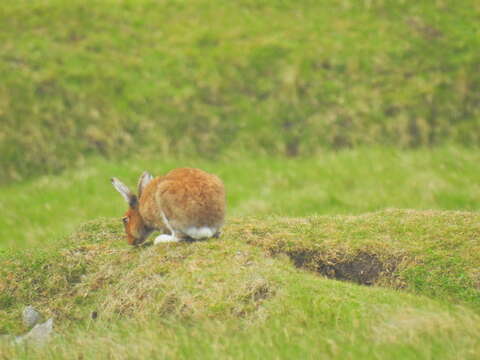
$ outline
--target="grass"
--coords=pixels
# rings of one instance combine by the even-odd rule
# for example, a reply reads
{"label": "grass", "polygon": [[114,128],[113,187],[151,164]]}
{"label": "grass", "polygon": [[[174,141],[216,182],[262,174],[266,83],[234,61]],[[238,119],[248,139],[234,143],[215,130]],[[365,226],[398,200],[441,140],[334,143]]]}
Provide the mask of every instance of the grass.
{"label": "grass", "polygon": [[274,214],[286,216],[304,216],[314,214],[359,214],[387,208],[398,208],[478,211],[479,207],[480,190],[479,155],[465,148],[446,147],[432,150],[401,151],[389,148],[368,148],[324,153],[315,157],[289,159],[269,156],[225,157],[216,161],[154,158],[150,157],[114,162],[98,159],[76,169],[72,169],[56,176],[48,176],[0,188],[0,248],[18,249],[47,243],[71,233],[81,222],[102,217],[120,217],[126,209],[123,199],[113,190],[109,181],[110,177],[116,176],[133,186],[143,170],[147,169],[157,175],[177,166],[193,166],[200,167],[220,175],[225,181],[228,194],[228,214],[232,217],[251,215],[262,217]]}
{"label": "grass", "polygon": [[260,153],[292,156],[318,154],[327,149],[347,148],[362,145],[392,145],[405,148],[453,143],[477,146],[480,138],[479,101],[480,76],[478,71],[480,38],[480,9],[476,0],[452,0],[416,2],[335,0],[303,1],[246,0],[231,2],[219,0],[106,0],[35,1],[3,0],[0,12],[0,121],[1,184],[40,174],[56,173],[94,155],[117,159],[139,151],[163,155],[180,154],[191,156],[200,153],[210,159],[248,149]]}
{"label": "grass", "polygon": [[283,219],[266,221],[259,223],[253,221],[248,225],[242,223],[236,226],[243,240],[263,248],[270,254],[287,254],[297,267],[314,271],[331,278],[353,281],[361,284],[384,286],[426,295],[456,303],[467,303],[480,311],[480,273],[477,268],[480,261],[480,242],[477,236],[480,231],[480,218],[477,214],[468,212],[449,212],[406,210],[386,210],[357,216],[323,216],[285,220]]}
{"label": "grass", "polygon": [[[114,163],[99,159],[56,176],[46,176],[0,189],[2,220],[0,261],[0,334],[20,334],[26,331],[21,322],[21,310],[31,303],[47,317],[54,316],[56,335],[47,347],[15,347],[0,339],[0,359],[129,358],[255,358],[278,359],[297,357],[328,359],[476,359],[480,354],[480,257],[478,199],[478,155],[464,148],[446,147],[433,150],[401,151],[389,148],[369,148],[327,153],[317,157],[287,159],[266,156],[223,158],[218,161],[145,158]],[[126,206],[107,180],[114,174],[132,185],[144,168],[159,173],[180,165],[195,165],[217,173],[224,179],[228,189],[229,217],[223,236],[217,240],[135,248],[127,246],[119,218]]]}
{"label": "grass", "polygon": [[[47,317],[54,316],[56,335],[46,347],[11,346],[0,337],[0,359],[129,358],[255,358],[278,359],[296,358],[345,359],[476,359],[480,354],[480,257],[478,199],[478,155],[465,148],[447,147],[431,150],[401,151],[389,148],[363,148],[325,153],[318,157],[287,159],[268,156],[222,157],[218,161],[138,158],[115,163],[96,158],[76,169],[0,188],[0,206],[4,215],[0,222],[0,334],[18,335],[26,331],[20,319],[23,306],[32,305]],[[198,166],[221,175],[228,189],[229,218],[223,236],[217,240],[135,248],[126,245],[120,218],[126,206],[108,182],[113,174],[133,185],[144,168],[157,174],[182,165]]]}
{"label": "grass", "polygon": [[[15,333],[24,332],[19,317],[24,304],[32,304],[48,316],[55,316],[57,336],[46,348],[25,348],[0,345],[0,358],[109,358],[116,359],[139,358],[290,358],[294,357],[340,359],[400,358],[405,359],[475,359],[480,353],[478,241],[471,237],[478,232],[478,215],[470,213],[407,211],[391,210],[358,216],[317,216],[298,219],[275,217],[261,220],[244,218],[231,221],[221,239],[194,243],[169,244],[165,246],[132,248],[125,245],[120,224],[114,219],[97,220],[84,225],[74,234],[58,242],[46,244],[41,250],[14,251],[1,256],[0,283],[3,305],[0,309],[0,332]],[[315,274],[312,264],[322,261],[338,269],[357,253],[368,253],[376,256],[383,265],[393,258],[399,262],[393,272],[381,272],[372,287],[329,279]],[[311,250],[301,270],[292,255],[300,249]],[[430,262],[431,257],[444,258],[448,252],[452,261]],[[91,311],[99,313],[96,321],[90,318]]]}

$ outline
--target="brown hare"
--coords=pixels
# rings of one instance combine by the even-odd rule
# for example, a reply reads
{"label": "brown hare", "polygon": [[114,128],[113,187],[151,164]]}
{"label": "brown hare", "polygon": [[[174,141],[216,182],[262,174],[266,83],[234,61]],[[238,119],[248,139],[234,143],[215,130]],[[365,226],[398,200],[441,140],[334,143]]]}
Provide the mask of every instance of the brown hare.
{"label": "brown hare", "polygon": [[123,221],[129,245],[137,245],[143,243],[153,231],[159,231],[163,233],[155,238],[154,244],[192,239],[202,239],[219,236],[220,230],[224,223],[225,211],[225,190],[222,181],[216,176],[196,168],[178,168],[155,178],[147,172],[142,173],[138,183],[138,195],[133,194],[128,187],[116,178],[111,179],[113,186],[129,204],[129,208],[122,220]]}

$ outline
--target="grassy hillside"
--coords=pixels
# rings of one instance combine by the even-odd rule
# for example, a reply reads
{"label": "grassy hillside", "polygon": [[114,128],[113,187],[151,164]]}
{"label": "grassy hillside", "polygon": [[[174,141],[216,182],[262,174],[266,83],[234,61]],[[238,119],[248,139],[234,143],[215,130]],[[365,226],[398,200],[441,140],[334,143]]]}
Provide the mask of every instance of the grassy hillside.
{"label": "grassy hillside", "polygon": [[219,161],[209,161],[198,159],[178,159],[155,157],[131,159],[116,163],[99,159],[77,169],[73,169],[57,176],[45,176],[34,180],[0,188],[0,248],[12,248],[35,247],[68,234],[83,221],[105,217],[115,217],[119,219],[126,209],[123,200],[111,186],[109,179],[115,175],[133,187],[142,171],[147,170],[158,175],[178,166],[196,166],[218,174],[224,179],[227,189],[229,217],[252,215],[262,217],[274,214],[286,216],[303,216],[315,214],[359,214],[391,207],[400,208],[458,210],[480,210],[480,174],[478,170],[480,155],[463,148],[450,148],[433,150],[402,151],[385,148],[348,150],[336,153],[324,153],[315,157],[289,159],[267,156],[226,158]]}
{"label": "grassy hillside", "polygon": [[118,158],[132,153],[193,154],[214,158],[220,153],[238,153],[244,150],[292,156],[317,153],[326,148],[342,148],[365,144],[388,144],[404,148],[453,142],[478,146],[480,133],[479,90],[480,8],[476,0],[413,1],[300,1],[246,0],[231,2],[216,0],[181,1],[175,0],[72,0],[67,2],[60,0],[3,0],[0,11],[0,170],[2,183],[41,173],[49,173],[77,164],[90,155]]}
{"label": "grassy hillside", "polygon": [[[480,51],[480,3],[474,0],[408,1],[376,0],[236,0],[3,0],[0,6],[0,296],[0,359],[383,359],[480,359],[480,154]],[[228,210],[226,230],[220,239],[132,248],[126,244],[120,219],[127,207],[108,180],[114,175],[132,187],[145,169],[157,175],[179,166],[199,167],[218,175],[226,182]],[[27,304],[55,320],[55,335],[45,347],[12,346],[7,337],[26,333],[20,314]]]}
{"label": "grassy hillside", "polygon": [[[47,316],[55,315],[57,336],[48,347],[33,349],[0,345],[0,358],[107,358],[116,359],[139,358],[265,358],[402,359],[475,359],[480,355],[479,250],[478,234],[480,217],[473,213],[408,211],[390,210],[358,216],[316,216],[299,219],[276,217],[262,220],[253,218],[232,220],[221,239],[192,243],[168,244],[164,246],[134,248],[126,246],[118,220],[98,220],[84,225],[74,235],[40,249],[2,254],[0,260],[0,332],[19,333],[23,331],[19,317],[24,304],[33,304]],[[361,284],[365,273],[373,274],[373,268],[377,272],[368,282],[380,286],[372,287],[338,281],[315,275],[316,270],[333,279],[342,274]],[[95,310],[99,317],[93,321],[90,315]]]}

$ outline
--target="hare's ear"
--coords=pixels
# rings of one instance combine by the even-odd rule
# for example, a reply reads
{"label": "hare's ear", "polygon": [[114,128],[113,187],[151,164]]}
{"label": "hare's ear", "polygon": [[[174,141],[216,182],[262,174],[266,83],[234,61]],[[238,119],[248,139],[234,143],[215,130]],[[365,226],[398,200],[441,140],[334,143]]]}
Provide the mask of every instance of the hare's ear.
{"label": "hare's ear", "polygon": [[137,190],[138,196],[140,199],[143,190],[146,186],[153,178],[153,176],[149,173],[146,171],[144,171],[142,175],[140,177],[138,183],[138,188]]}
{"label": "hare's ear", "polygon": [[134,207],[137,203],[137,197],[132,193],[128,187],[119,180],[116,178],[111,178],[112,185],[113,185],[115,189],[119,192],[128,204],[132,207]]}

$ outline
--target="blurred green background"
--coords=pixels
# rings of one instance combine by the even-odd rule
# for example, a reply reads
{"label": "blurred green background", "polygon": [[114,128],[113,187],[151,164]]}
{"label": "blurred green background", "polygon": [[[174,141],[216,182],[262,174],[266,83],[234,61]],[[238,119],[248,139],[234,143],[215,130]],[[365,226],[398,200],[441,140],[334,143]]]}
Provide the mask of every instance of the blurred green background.
{"label": "blurred green background", "polygon": [[157,174],[182,165],[203,167],[224,177],[229,193],[229,216],[278,214],[296,216],[317,213],[358,213],[388,207],[431,208],[477,210],[479,197],[480,91],[480,2],[465,0],[392,1],[386,0],[240,0],[236,1],[200,0],[3,0],[0,6],[0,185],[0,247],[32,245],[67,232],[83,220],[103,216],[120,216],[125,207],[120,197],[111,189],[107,179],[114,174],[132,185],[144,167]]}

